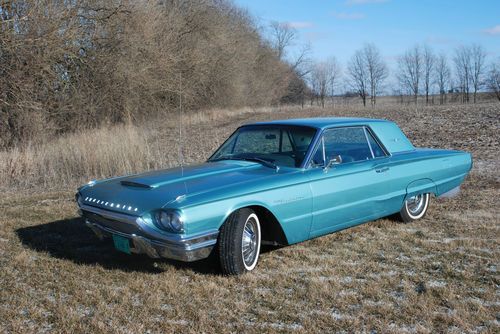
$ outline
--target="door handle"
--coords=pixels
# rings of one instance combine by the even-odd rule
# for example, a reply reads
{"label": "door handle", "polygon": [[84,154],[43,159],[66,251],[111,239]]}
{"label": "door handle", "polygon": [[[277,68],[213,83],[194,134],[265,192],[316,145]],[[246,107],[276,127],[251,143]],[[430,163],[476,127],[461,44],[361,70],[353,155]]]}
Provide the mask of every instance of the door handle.
{"label": "door handle", "polygon": [[377,173],[381,173],[385,172],[389,170],[389,167],[382,167],[384,168],[380,168],[375,170]]}

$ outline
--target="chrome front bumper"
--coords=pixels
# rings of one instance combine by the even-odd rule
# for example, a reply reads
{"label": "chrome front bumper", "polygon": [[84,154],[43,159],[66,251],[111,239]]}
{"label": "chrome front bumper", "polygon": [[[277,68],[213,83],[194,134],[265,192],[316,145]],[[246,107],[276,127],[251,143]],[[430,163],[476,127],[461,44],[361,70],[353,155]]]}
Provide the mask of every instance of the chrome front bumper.
{"label": "chrome front bumper", "polygon": [[[85,223],[97,236],[101,240],[114,234],[129,239],[131,243],[130,252],[138,254],[146,254],[153,258],[165,258],[189,262],[203,259],[209,256],[217,241],[218,231],[211,231],[186,238],[180,235],[168,236],[164,236],[156,233],[153,238],[149,238],[147,231],[144,231],[144,225],[136,224],[137,229],[142,235],[134,233],[125,233],[86,218],[82,212],[82,215],[85,219]],[[82,205],[81,210],[90,213],[125,224],[130,224],[135,220],[129,217],[125,220],[122,214],[116,214],[112,212],[93,207]]]}

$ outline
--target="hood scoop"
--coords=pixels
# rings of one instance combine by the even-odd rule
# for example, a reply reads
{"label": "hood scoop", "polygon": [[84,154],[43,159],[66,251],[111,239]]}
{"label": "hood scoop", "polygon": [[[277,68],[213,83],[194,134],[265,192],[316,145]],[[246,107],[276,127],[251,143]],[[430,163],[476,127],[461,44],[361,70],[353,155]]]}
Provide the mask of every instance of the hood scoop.
{"label": "hood scoop", "polygon": [[120,184],[124,186],[136,187],[140,188],[151,189],[153,188],[153,186],[146,184],[132,181],[128,180],[124,180],[120,181]]}

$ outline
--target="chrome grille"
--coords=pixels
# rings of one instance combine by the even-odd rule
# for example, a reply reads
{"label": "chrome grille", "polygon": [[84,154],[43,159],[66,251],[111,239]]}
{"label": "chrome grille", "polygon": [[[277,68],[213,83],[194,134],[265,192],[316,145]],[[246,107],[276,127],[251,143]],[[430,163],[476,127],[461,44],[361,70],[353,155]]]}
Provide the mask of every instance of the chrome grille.
{"label": "chrome grille", "polygon": [[113,230],[124,233],[129,234],[143,235],[140,229],[135,225],[128,223],[110,219],[88,211],[82,210],[82,216],[92,222],[96,223]]}

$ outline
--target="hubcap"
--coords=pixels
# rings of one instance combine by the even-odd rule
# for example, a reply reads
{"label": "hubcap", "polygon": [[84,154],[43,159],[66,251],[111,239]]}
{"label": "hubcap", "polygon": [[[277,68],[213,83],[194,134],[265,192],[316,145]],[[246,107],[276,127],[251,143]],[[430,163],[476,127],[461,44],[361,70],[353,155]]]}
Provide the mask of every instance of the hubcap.
{"label": "hubcap", "polygon": [[252,217],[247,220],[244,227],[242,239],[242,255],[246,266],[250,267],[254,262],[258,252],[257,247],[257,223],[253,217]]}
{"label": "hubcap", "polygon": [[410,197],[407,201],[407,206],[408,210],[411,215],[418,215],[424,206],[425,202],[425,196],[424,194],[420,194],[415,196]]}

